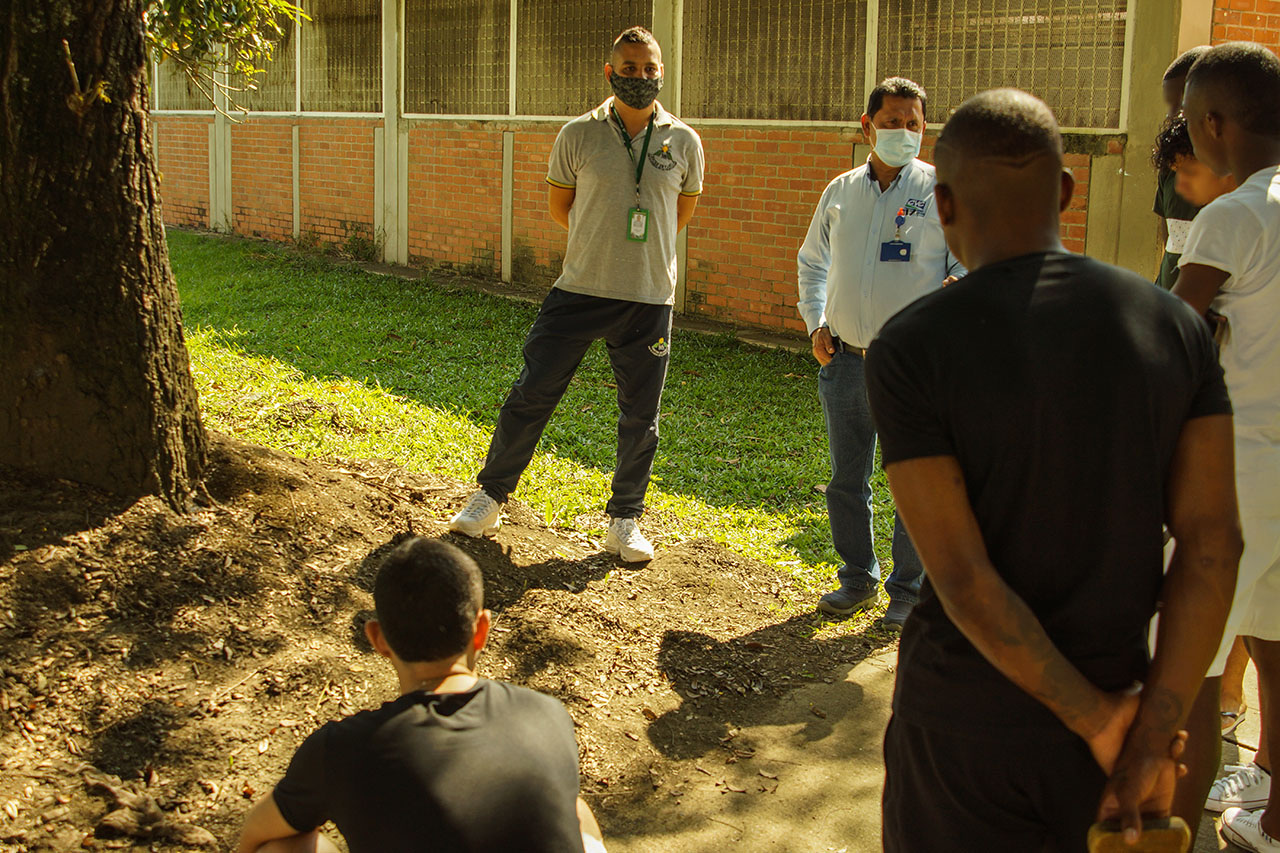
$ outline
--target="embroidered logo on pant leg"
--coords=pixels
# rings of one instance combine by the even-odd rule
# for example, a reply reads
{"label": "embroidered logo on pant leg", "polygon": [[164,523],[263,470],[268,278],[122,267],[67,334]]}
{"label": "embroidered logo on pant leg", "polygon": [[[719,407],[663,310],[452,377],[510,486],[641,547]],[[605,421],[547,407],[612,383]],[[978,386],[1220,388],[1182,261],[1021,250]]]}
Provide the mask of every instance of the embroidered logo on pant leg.
{"label": "embroidered logo on pant leg", "polygon": [[663,338],[659,338],[656,342],[648,347],[649,352],[657,357],[664,357],[668,355],[670,351],[670,344]]}

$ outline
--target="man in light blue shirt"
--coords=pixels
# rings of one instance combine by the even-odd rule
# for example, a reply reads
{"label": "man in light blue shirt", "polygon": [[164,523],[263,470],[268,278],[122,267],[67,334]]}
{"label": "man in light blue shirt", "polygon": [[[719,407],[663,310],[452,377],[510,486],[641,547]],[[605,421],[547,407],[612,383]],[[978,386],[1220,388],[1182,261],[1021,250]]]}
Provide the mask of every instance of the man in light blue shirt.
{"label": "man in light blue shirt", "polygon": [[[821,597],[818,608],[831,615],[846,616],[877,602],[880,570],[873,548],[870,478],[873,470],[876,441],[863,375],[865,350],[886,320],[917,298],[942,286],[949,276],[963,275],[963,269],[948,252],[934,204],[935,168],[917,158],[925,126],[926,93],[917,83],[895,76],[874,87],[860,125],[874,149],[866,164],[834,178],[822,195],[798,256],[799,308],[813,343],[813,354],[820,364],[819,389],[828,433],[832,475],[826,494],[833,543],[843,563],[837,573],[839,588]],[[890,601],[882,626],[898,632],[918,598],[924,568],[895,513],[892,572],[885,585]]]}

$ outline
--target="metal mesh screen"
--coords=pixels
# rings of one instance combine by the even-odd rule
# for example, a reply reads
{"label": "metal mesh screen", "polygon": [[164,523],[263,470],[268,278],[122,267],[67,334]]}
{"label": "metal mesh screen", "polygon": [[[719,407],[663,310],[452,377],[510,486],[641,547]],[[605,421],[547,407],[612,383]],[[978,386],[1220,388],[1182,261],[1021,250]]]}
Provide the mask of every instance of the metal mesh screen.
{"label": "metal mesh screen", "polygon": [[508,0],[405,0],[404,64],[405,112],[412,113],[506,115],[509,110],[508,98],[510,7]]}
{"label": "metal mesh screen", "polygon": [[855,120],[861,114],[866,46],[866,0],[686,0],[683,19],[683,82],[681,111],[685,117],[790,120]]}
{"label": "metal mesh screen", "polygon": [[517,7],[517,114],[576,116],[588,111],[610,94],[603,70],[613,39],[624,29],[632,25],[651,26],[652,4],[649,0],[617,0],[607,3],[565,3],[561,0],[519,0]]}
{"label": "metal mesh screen", "polygon": [[156,110],[213,110],[212,102],[195,86],[190,81],[175,62],[163,61],[158,64],[156,77],[154,81]]}
{"label": "metal mesh screen", "polygon": [[929,96],[929,119],[940,123],[968,96],[991,87],[1014,86],[1031,92],[1051,105],[1061,125],[1068,127],[1119,128],[1127,0],[881,0],[877,64],[881,76],[906,75],[924,86]]}
{"label": "metal mesh screen", "polygon": [[[257,61],[255,65],[264,69],[264,73],[254,76],[255,89],[232,93],[232,99],[237,105],[249,110],[266,111],[294,111],[296,104],[296,70],[297,26],[285,16],[280,16],[279,22],[284,31],[284,35],[274,48],[271,62]],[[310,26],[305,21],[303,26]]]}
{"label": "metal mesh screen", "polygon": [[301,5],[313,20],[303,23],[301,36],[302,62],[302,108],[306,111],[333,112],[381,112],[381,74],[382,45],[380,0],[305,0]]}

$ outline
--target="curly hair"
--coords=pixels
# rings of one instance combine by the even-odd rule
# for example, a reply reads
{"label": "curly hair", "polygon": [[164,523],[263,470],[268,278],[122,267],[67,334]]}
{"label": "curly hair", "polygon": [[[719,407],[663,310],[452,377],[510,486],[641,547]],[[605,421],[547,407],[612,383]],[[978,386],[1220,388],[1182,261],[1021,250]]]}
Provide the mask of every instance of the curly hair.
{"label": "curly hair", "polygon": [[1194,157],[1194,151],[1188,131],[1185,117],[1179,115],[1164,122],[1153,146],[1151,161],[1158,172],[1164,173],[1173,169],[1178,159],[1182,157]]}

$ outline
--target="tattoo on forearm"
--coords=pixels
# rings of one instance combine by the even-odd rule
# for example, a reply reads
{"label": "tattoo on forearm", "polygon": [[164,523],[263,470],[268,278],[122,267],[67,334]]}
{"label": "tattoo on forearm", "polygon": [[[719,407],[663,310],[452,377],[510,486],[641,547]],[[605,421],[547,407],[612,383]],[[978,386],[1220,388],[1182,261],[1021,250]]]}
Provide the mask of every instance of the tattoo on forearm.
{"label": "tattoo on forearm", "polygon": [[998,661],[1005,659],[1004,651],[1026,656],[1038,677],[1020,679],[1022,687],[1055,712],[1069,727],[1098,712],[1097,694],[1087,688],[1087,684],[1078,671],[1052,643],[1035,615],[1024,601],[1007,585],[1001,584],[1003,598],[996,610],[1006,615],[1008,620],[999,620],[991,637],[997,645],[997,666],[1003,670],[1005,666]]}
{"label": "tattoo on forearm", "polygon": [[1183,716],[1184,706],[1183,702],[1173,691],[1166,688],[1155,688],[1150,690],[1144,695],[1143,708],[1143,720],[1144,724],[1159,730],[1172,730],[1176,728]]}

